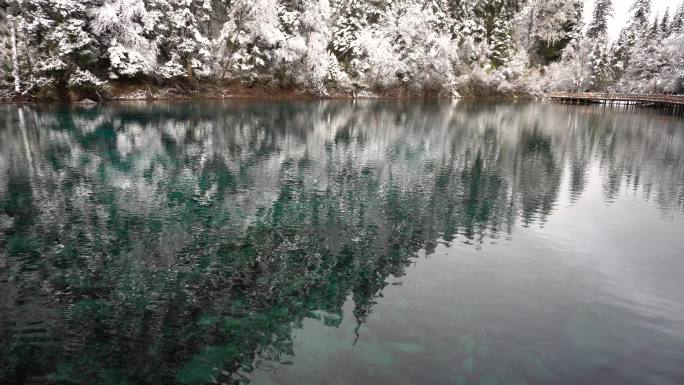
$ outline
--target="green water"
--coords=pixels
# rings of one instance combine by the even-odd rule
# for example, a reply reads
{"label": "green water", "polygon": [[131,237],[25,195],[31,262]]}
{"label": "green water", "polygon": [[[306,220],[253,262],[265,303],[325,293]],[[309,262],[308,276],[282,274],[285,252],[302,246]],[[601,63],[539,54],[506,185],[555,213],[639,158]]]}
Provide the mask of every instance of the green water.
{"label": "green water", "polygon": [[684,378],[684,120],[643,110],[629,111],[537,103],[507,104],[432,102],[322,101],[314,102],[240,102],[189,104],[117,104],[91,108],[0,106],[0,384],[388,384],[521,385],[527,384],[682,385]]}

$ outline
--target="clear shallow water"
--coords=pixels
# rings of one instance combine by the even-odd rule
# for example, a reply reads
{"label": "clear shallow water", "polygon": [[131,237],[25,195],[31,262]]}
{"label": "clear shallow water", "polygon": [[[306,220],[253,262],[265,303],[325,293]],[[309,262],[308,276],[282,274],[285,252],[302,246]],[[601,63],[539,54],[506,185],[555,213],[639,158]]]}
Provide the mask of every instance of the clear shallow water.
{"label": "clear shallow water", "polygon": [[248,382],[255,384],[626,384],[681,385],[684,377],[684,120],[650,113],[546,104],[517,104],[323,101],[305,102],[198,104],[124,104],[93,108],[1,107],[0,124],[0,384],[190,384]]}

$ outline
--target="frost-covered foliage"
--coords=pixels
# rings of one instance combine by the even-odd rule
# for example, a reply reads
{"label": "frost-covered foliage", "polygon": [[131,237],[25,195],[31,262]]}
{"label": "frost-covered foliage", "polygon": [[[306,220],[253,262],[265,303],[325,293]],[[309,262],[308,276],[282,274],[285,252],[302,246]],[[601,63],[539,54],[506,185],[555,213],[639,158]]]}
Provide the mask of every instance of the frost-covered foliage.
{"label": "frost-covered foliage", "polygon": [[383,18],[377,25],[364,28],[360,34],[361,52],[367,58],[363,76],[369,84],[378,87],[389,87],[404,86],[417,89],[448,87],[453,83],[453,61],[457,59],[454,54],[456,44],[449,34],[433,27],[441,21],[433,8],[426,7],[416,0],[401,0],[393,3],[393,7],[384,14]]}
{"label": "frost-covered foliage", "polygon": [[29,71],[38,83],[52,83],[65,88],[77,87],[82,82],[78,80],[71,81],[71,77],[82,78],[81,74],[88,73],[88,68],[96,66],[101,53],[101,47],[90,26],[91,12],[96,6],[95,1],[81,0],[18,0],[18,34],[26,47],[28,60],[31,64]]}
{"label": "frost-covered foliage", "polygon": [[655,76],[656,91],[663,91],[667,93],[684,93],[684,31],[681,30],[673,33],[663,41],[663,57],[666,63],[660,67],[660,71]]}
{"label": "frost-covered foliage", "polygon": [[[364,43],[369,43],[367,39],[374,39],[366,28],[369,24],[369,15],[374,4],[369,1],[359,0],[335,0],[333,4],[334,6],[334,15],[331,45],[333,52],[347,71],[353,76],[360,74],[367,69],[368,64],[365,56]],[[384,43],[390,44],[390,42],[377,42]]]}
{"label": "frost-covered foliage", "polygon": [[261,72],[265,72],[275,64],[275,58],[274,51],[285,42],[285,36],[279,25],[278,4],[276,0],[237,0],[233,4],[228,15],[228,19],[223,26],[215,44],[218,50],[218,59],[221,77],[231,74],[249,77],[255,77]]}
{"label": "frost-covered foliage", "polygon": [[617,83],[617,90],[625,92],[652,93],[684,93],[684,3],[679,5],[670,21],[669,15],[660,20],[657,16],[651,19],[650,0],[637,0],[632,7],[632,15],[631,22],[622,33],[624,44],[617,47],[617,51],[620,55],[616,64],[621,73],[620,79]]}
{"label": "frost-covered foliage", "polygon": [[78,69],[69,77],[68,84],[70,87],[81,88],[97,88],[103,85],[104,82],[99,79],[90,72],[91,71]]}
{"label": "frost-covered foliage", "polygon": [[553,90],[575,91],[594,90],[605,90],[613,84],[615,78],[613,52],[608,40],[608,24],[613,12],[613,5],[612,0],[597,0],[592,13],[592,18],[584,33],[578,28],[582,25],[578,23],[566,34],[569,42],[561,54],[561,62],[551,64],[548,69],[548,79],[545,88]]}
{"label": "frost-covered foliage", "polygon": [[629,63],[637,43],[644,40],[649,28],[649,21],[651,8],[651,4],[650,0],[635,0],[630,9],[630,17],[626,26],[621,32],[614,48],[614,55],[617,66],[617,70],[621,73]]}
{"label": "frost-covered foliage", "polygon": [[613,7],[612,0],[597,0],[593,11],[591,23],[588,26],[586,36],[592,39],[600,39],[607,36],[608,26],[608,19],[613,16],[614,9]]}
{"label": "frost-covered foliage", "polygon": [[656,21],[650,16],[650,0],[635,0],[628,24],[615,45],[608,41],[606,30],[612,11],[612,0],[597,0],[592,20],[585,29],[582,20],[584,0],[322,0],[0,0],[0,87],[6,94],[32,94],[45,89],[62,90],[74,89],[93,90],[123,81],[195,85],[203,82],[237,82],[306,90],[321,96],[338,92],[359,93],[393,90],[425,91],[446,94],[527,94],[556,89],[626,90],[644,92],[681,92],[682,44],[684,10],[681,6]]}
{"label": "frost-covered foliage", "polygon": [[640,93],[684,93],[683,79],[684,67],[684,4],[679,4],[671,18],[668,13],[662,18],[651,16],[651,0],[635,0],[631,6],[628,22],[614,43],[609,43],[607,37],[607,21],[612,11],[611,0],[601,0],[596,2],[596,6],[593,12],[594,17],[585,32],[575,31],[575,37],[565,49],[560,62],[549,65],[545,84],[546,90],[573,90],[610,91]]}
{"label": "frost-covered foliage", "polygon": [[211,0],[152,0],[151,3],[159,7],[155,11],[156,27],[161,47],[159,74],[164,78],[169,79],[181,77],[187,77],[191,79],[211,76],[211,39],[203,34],[202,25],[209,22],[212,11]]}
{"label": "frost-covered foliage", "polygon": [[581,17],[583,10],[583,0],[531,0],[523,9],[516,21],[520,40],[524,48],[538,61],[545,63],[551,62],[559,59],[563,50],[574,37],[575,32],[581,24]]}
{"label": "frost-covered foliage", "polygon": [[683,91],[682,80],[684,72],[684,53],[684,34],[676,29],[670,29],[668,23],[667,28],[664,32],[660,23],[656,20],[653,25],[636,43],[630,51],[630,58],[619,84],[620,89],[627,92],[648,93],[674,93]]}
{"label": "frost-covered foliage", "polygon": [[334,54],[328,48],[332,34],[331,25],[332,10],[328,0],[305,0],[300,25],[304,48],[301,69],[292,68],[291,72],[296,83],[306,86],[319,95],[326,95],[330,85],[334,85],[347,90],[350,86],[350,79],[343,70]]}
{"label": "frost-covered foliage", "polygon": [[120,76],[133,77],[139,74],[149,74],[155,69],[158,52],[158,42],[152,38],[155,20],[154,13],[148,12],[143,0],[108,0],[100,7],[94,11],[92,25],[93,32],[108,43],[109,47],[107,51],[109,55],[110,69],[110,77],[115,79]]}

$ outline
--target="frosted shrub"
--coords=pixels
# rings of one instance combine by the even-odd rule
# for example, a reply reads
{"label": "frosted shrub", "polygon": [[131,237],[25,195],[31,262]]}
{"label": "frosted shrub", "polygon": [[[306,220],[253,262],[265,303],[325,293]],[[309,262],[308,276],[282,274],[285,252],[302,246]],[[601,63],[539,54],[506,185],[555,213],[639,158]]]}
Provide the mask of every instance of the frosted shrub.
{"label": "frosted shrub", "polygon": [[170,79],[179,78],[187,76],[187,72],[183,66],[180,62],[178,56],[174,54],[171,59],[159,68],[158,72],[161,77],[165,79]]}
{"label": "frosted shrub", "polygon": [[68,87],[76,89],[97,89],[103,86],[106,82],[102,81],[95,76],[89,71],[85,70],[77,69],[69,78],[68,83]]}
{"label": "frosted shrub", "polygon": [[659,78],[663,91],[670,93],[684,93],[684,27],[681,33],[677,33],[665,40],[664,44],[665,50],[665,56],[670,62],[664,67],[659,75]]}
{"label": "frosted shrub", "polygon": [[552,63],[546,68],[546,75],[543,79],[542,87],[546,91],[571,91],[575,90],[575,80],[572,73],[568,68],[568,64],[563,62],[558,62]]}
{"label": "frosted shrub", "polygon": [[220,33],[214,44],[217,48],[216,56],[220,64],[220,76],[224,78],[227,74],[231,74],[252,79],[266,72],[268,68],[275,64],[273,51],[285,40],[285,36],[279,27],[278,7],[276,0],[239,0],[234,2],[228,15],[228,20],[224,23]]}
{"label": "frosted shrub", "polygon": [[152,67],[147,59],[143,55],[136,51],[129,50],[120,44],[113,42],[113,45],[108,49],[110,64],[110,78],[115,79],[119,78],[119,76],[128,77],[133,77],[139,74],[147,74],[151,72]]}
{"label": "frosted shrub", "polygon": [[376,37],[388,31],[379,31],[369,28],[365,28],[360,34],[361,49],[365,54],[366,58],[363,65],[356,65],[356,71],[362,73],[364,82],[373,88],[388,88],[398,86],[402,80],[401,77],[405,71],[405,65],[400,59],[390,39]]}
{"label": "frosted shrub", "polygon": [[149,75],[157,65],[158,42],[147,38],[146,34],[152,30],[156,21],[155,13],[149,13],[144,4],[143,0],[115,0],[107,2],[93,12],[92,30],[96,35],[106,39],[111,39],[107,51],[109,55],[110,69],[110,78],[115,79],[119,77],[133,77],[140,74]]}

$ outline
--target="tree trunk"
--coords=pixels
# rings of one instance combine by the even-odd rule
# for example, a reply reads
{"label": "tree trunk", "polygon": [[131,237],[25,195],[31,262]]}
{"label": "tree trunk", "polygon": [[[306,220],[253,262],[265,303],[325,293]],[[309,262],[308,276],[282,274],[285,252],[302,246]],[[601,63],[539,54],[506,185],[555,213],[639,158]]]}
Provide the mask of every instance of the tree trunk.
{"label": "tree trunk", "polygon": [[16,27],[15,22],[15,18],[12,16],[8,16],[9,20],[11,36],[12,48],[12,53],[13,69],[12,74],[14,81],[15,92],[18,93],[20,92],[20,85],[19,64],[17,44]]}
{"label": "tree trunk", "polygon": [[191,62],[191,59],[187,59],[186,64],[186,72],[188,76],[188,77],[191,81],[195,81],[195,79],[193,69]]}

